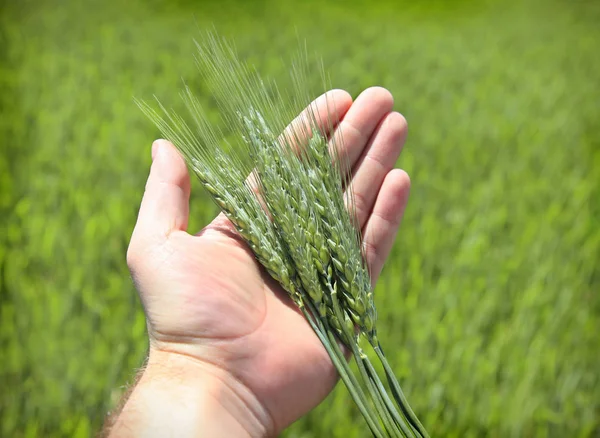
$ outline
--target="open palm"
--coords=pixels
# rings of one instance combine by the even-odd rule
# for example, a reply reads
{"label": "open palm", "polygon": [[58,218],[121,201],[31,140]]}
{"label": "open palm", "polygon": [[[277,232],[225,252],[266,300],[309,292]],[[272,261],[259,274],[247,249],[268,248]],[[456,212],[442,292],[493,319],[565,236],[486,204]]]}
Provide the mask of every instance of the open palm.
{"label": "open palm", "polygon": [[[184,162],[174,147],[166,141],[156,141],[153,146],[153,163],[136,226],[128,252],[128,262],[145,309],[152,350],[185,356],[196,362],[209,372],[229,381],[232,395],[256,411],[268,430],[276,433],[310,410],[326,397],[337,381],[337,374],[323,346],[281,287],[266,274],[228,220],[221,214],[196,236],[187,233],[190,187],[189,175]],[[376,87],[365,90],[354,102],[345,91],[334,90],[312,103],[323,112],[327,101],[335,100],[336,113],[329,116],[340,121],[329,135],[343,135],[343,155],[351,163],[356,214],[362,229],[365,254],[374,283],[377,279],[392,245],[406,203],[410,183],[406,172],[393,168],[406,136],[406,122],[401,115],[392,111],[393,99],[387,90]]]}

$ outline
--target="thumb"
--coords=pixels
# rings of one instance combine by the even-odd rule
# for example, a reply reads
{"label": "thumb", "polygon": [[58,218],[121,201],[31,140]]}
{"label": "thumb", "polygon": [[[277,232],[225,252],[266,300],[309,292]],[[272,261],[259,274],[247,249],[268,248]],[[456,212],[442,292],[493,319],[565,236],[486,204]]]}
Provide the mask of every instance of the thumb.
{"label": "thumb", "polygon": [[156,140],[152,146],[152,155],[153,161],[140,208],[136,225],[132,237],[130,246],[145,246],[156,242],[160,242],[167,238],[172,231],[179,230],[185,231],[187,229],[189,214],[190,178],[185,162],[174,146],[166,140]]}

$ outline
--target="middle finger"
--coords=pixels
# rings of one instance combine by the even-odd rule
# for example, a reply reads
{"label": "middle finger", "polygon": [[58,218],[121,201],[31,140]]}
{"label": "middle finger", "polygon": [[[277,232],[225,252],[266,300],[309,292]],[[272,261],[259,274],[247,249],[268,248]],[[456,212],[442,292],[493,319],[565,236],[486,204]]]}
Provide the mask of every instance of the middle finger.
{"label": "middle finger", "polygon": [[335,130],[331,143],[337,150],[337,158],[342,161],[342,168],[349,172],[355,165],[366,147],[373,133],[383,117],[391,111],[393,107],[393,97],[389,91],[381,87],[371,87],[362,92],[356,99],[342,119]]}

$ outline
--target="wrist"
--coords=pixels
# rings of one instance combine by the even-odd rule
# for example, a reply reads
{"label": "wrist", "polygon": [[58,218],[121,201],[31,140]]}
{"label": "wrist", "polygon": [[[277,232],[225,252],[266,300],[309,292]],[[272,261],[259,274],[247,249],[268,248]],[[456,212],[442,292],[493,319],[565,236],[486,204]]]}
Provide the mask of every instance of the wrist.
{"label": "wrist", "polygon": [[241,383],[220,368],[180,354],[155,350],[151,350],[147,366],[112,429],[111,436],[155,436],[250,437],[264,437],[274,435],[270,416],[250,391]]}

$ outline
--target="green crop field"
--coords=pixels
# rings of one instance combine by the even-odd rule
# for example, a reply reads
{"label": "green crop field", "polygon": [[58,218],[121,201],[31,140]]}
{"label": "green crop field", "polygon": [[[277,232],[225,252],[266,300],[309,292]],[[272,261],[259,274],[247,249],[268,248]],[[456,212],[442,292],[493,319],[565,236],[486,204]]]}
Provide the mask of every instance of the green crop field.
{"label": "green crop field", "polygon": [[[598,437],[600,432],[600,2],[589,0],[343,2],[254,0],[250,1],[22,1],[0,1],[0,418],[0,437],[92,436],[145,356],[145,320],[125,263],[125,254],[148,172],[151,142],[158,134],[133,103],[133,97],[150,98],[155,94],[176,107],[182,77],[201,94],[205,93],[194,68],[192,39],[209,26],[235,41],[241,56],[253,63],[263,75],[287,84],[287,59],[304,39],[310,51],[322,57],[333,87],[346,89],[354,96],[370,85],[386,86],[395,95],[395,106],[409,121],[409,138],[398,164],[412,175],[411,199],[399,237],[376,290],[382,342],[412,405],[434,437]],[[364,437],[368,431],[341,383],[323,404],[284,433],[284,437]],[[194,183],[191,231],[206,225],[217,210]]]}

